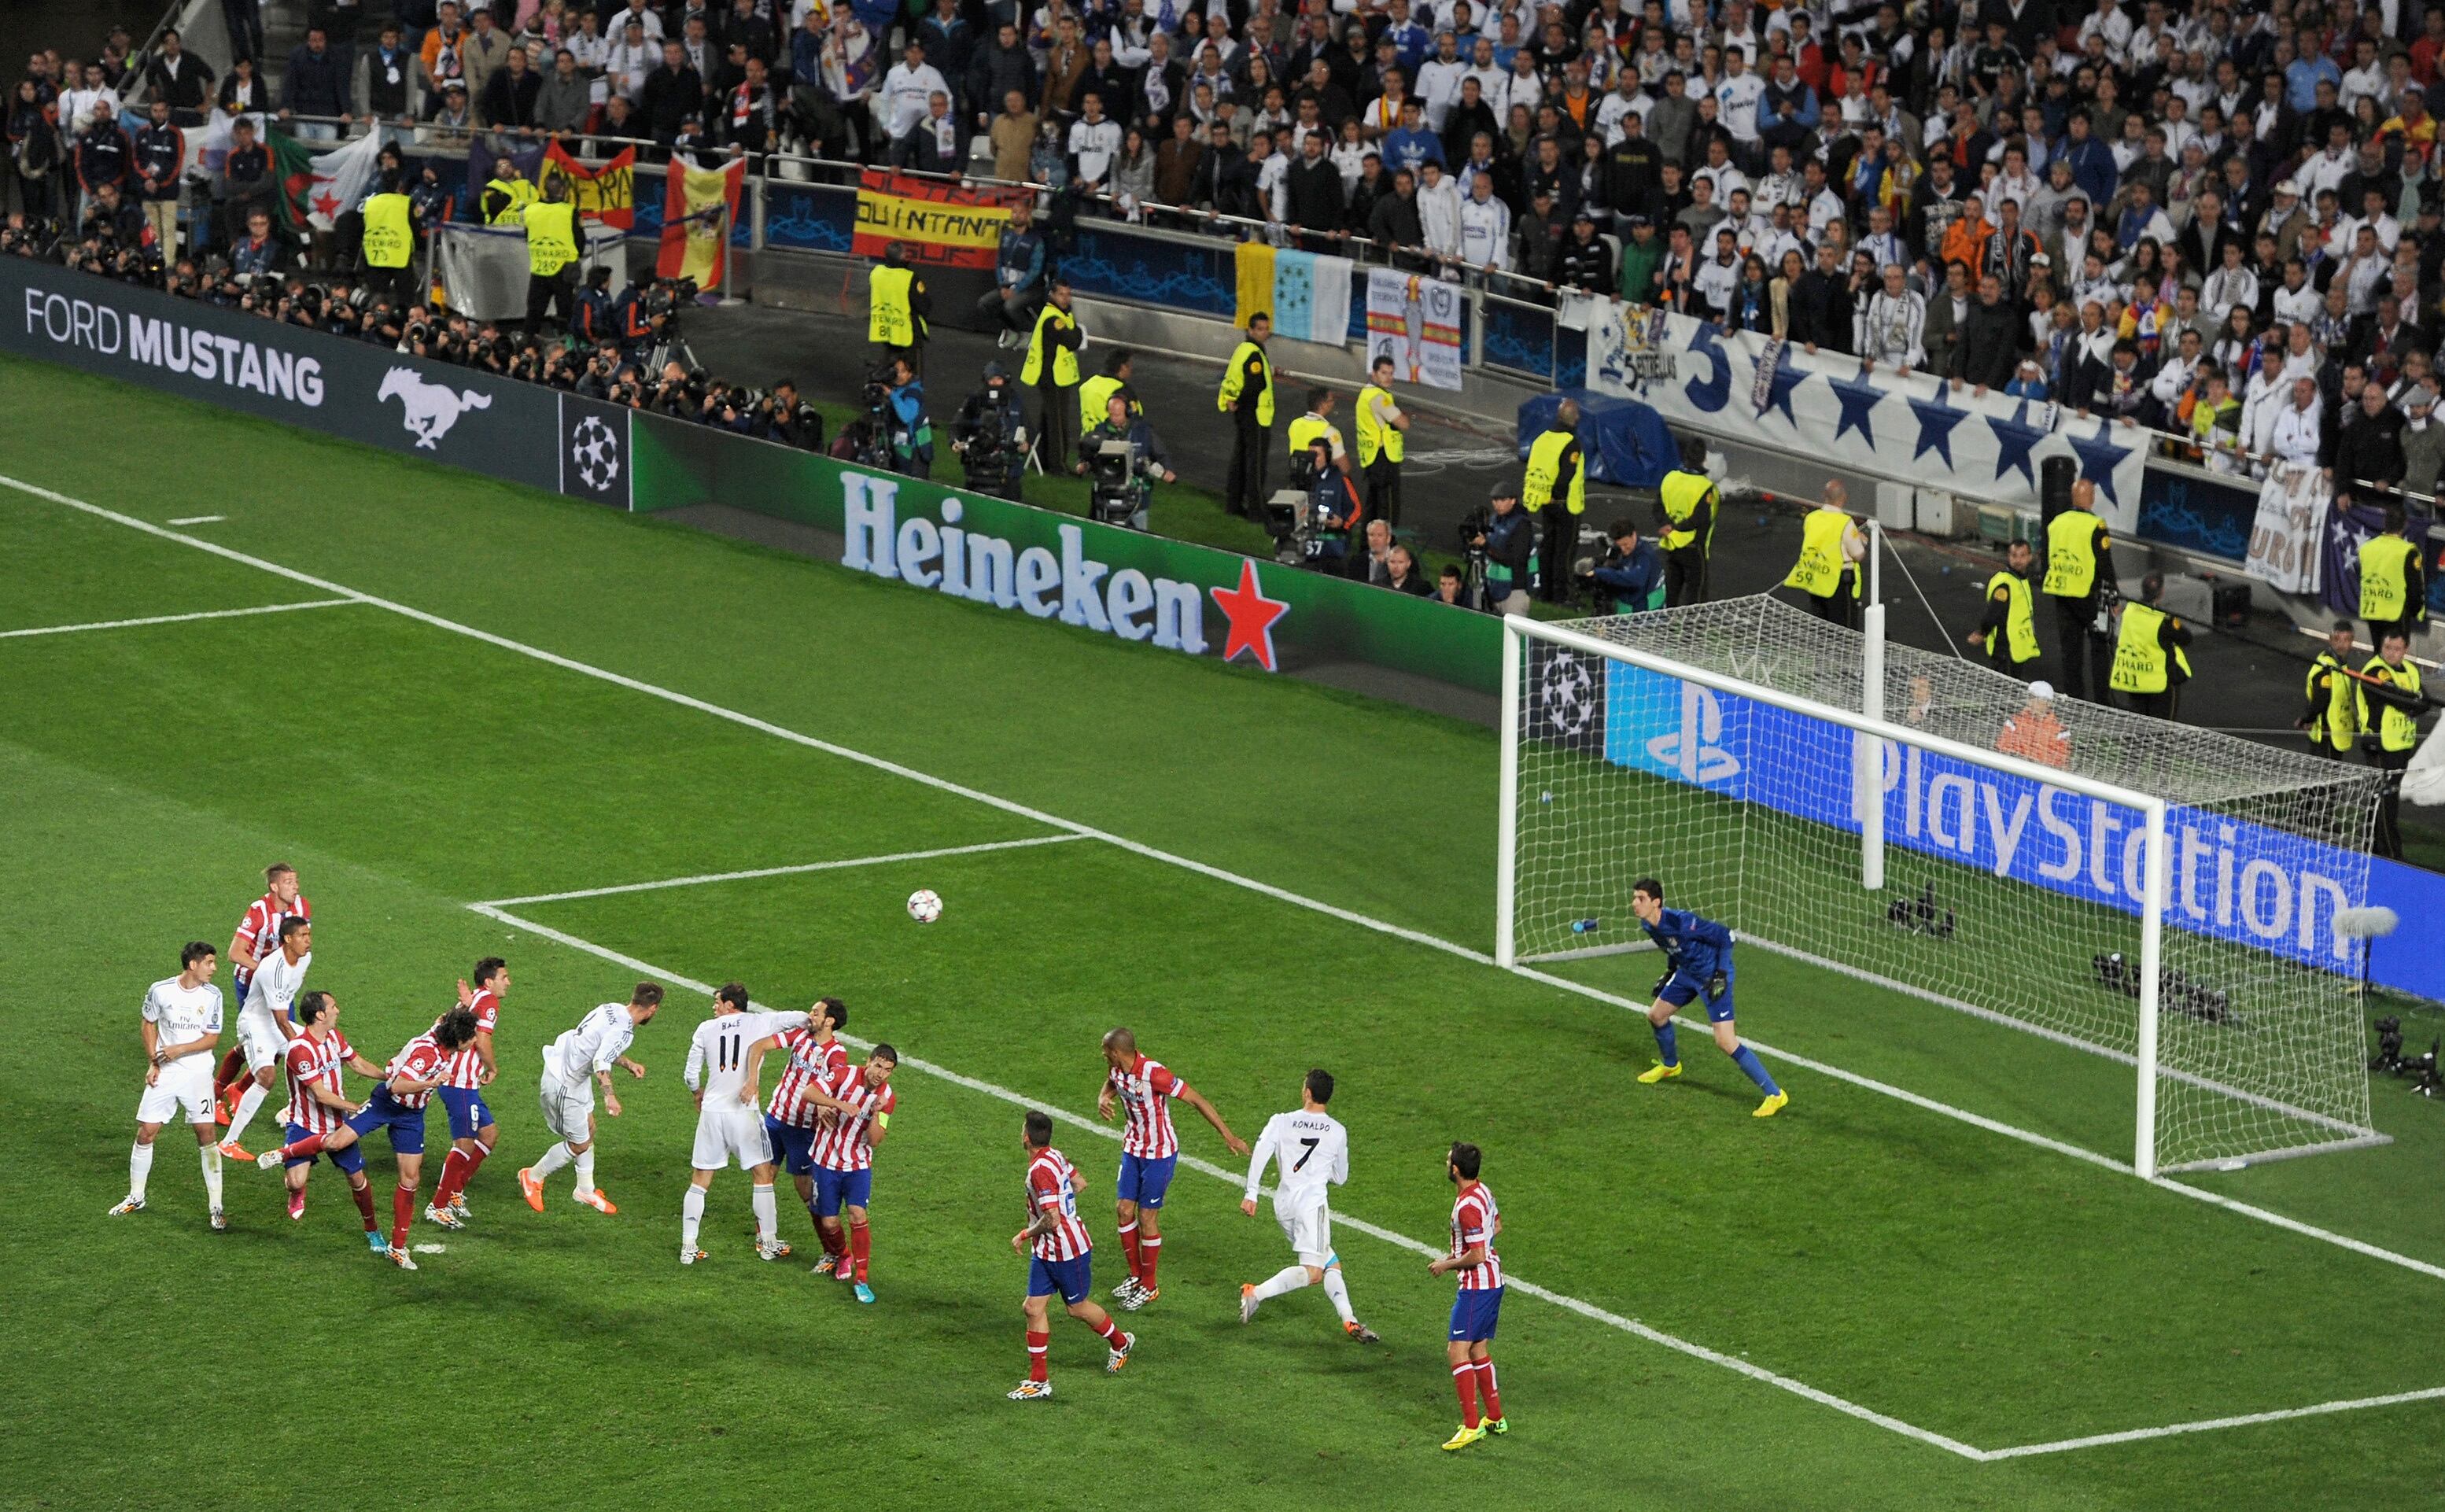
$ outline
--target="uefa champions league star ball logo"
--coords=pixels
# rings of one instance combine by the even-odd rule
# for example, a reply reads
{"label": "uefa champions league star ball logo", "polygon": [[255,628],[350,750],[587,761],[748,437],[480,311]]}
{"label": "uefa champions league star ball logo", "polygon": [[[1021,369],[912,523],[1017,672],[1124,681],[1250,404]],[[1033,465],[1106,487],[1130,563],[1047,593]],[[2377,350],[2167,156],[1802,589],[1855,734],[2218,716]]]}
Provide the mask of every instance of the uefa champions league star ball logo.
{"label": "uefa champions league star ball logo", "polygon": [[620,474],[619,445],[613,432],[599,417],[589,415],[581,420],[571,432],[570,457],[587,488],[597,493],[607,490]]}
{"label": "uefa champions league star ball logo", "polygon": [[1549,666],[1542,681],[1540,700],[1544,717],[1553,732],[1568,737],[1583,735],[1591,725],[1596,705],[1596,689],[1594,680],[1586,666],[1577,659],[1558,657]]}

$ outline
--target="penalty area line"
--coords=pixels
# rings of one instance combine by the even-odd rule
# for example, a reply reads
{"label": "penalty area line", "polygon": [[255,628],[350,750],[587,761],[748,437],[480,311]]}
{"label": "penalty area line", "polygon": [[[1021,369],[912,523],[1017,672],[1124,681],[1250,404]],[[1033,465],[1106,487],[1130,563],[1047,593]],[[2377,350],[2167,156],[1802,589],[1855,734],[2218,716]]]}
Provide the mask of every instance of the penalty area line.
{"label": "penalty area line", "polygon": [[487,901],[481,906],[504,908],[527,905],[548,904],[631,893],[969,855],[1073,842],[1092,837],[1081,833],[1065,832],[1056,834],[852,858],[681,877]]}
{"label": "penalty area line", "polygon": [[2445,1386],[2377,1396],[2335,1401],[2305,1407],[2161,1426],[1984,1451],[1982,1458],[1993,1461],[2065,1452],[2269,1423],[2441,1399],[2445,1399]]}
{"label": "penalty area line", "polygon": [[[1653,1328],[1573,1297],[1527,1281],[1513,1274],[1505,1276],[1507,1287],[1599,1323],[1973,1462],[1985,1462],[1989,1454],[1966,1443],[1877,1411],[1744,1360]],[[644,975],[709,997],[713,987],[582,938],[526,920],[496,904],[476,903],[465,905],[479,915]],[[1055,1121],[1118,1143],[1122,1131],[1007,1088],[904,1054],[899,1065],[1018,1108],[1044,1111]],[[1334,1223],[1418,1255],[1435,1258],[1446,1250],[1335,1210]],[[1244,1185],[1242,1175],[1185,1152],[1178,1164],[1240,1188]],[[844,1034],[839,1037],[864,1051],[869,1042]]]}
{"label": "penalty area line", "polygon": [[[1381,920],[1070,819],[731,708],[390,600],[196,536],[190,535],[3,474],[0,485],[158,538],[168,540],[431,626],[880,771],[1085,838],[1098,839],[1132,853],[1384,935],[1422,945],[1470,962],[1502,969],[1491,955],[1418,929]],[[1950,1118],[2118,1173],[2137,1175],[2122,1162],[1819,1062],[1760,1045],[1760,1049],[1789,1062]],[[2276,1226],[2424,1273],[2432,1267],[2287,1219]],[[1517,975],[1642,1012],[1645,1007],[1577,982],[1522,966],[1507,968]],[[2158,1182],[2187,1195],[2206,1198],[2239,1215],[2268,1221],[2267,1212],[2180,1185]]]}
{"label": "penalty area line", "polygon": [[14,629],[0,631],[0,639],[26,638],[254,616],[346,606],[361,602],[353,598],[332,598],[248,607]]}

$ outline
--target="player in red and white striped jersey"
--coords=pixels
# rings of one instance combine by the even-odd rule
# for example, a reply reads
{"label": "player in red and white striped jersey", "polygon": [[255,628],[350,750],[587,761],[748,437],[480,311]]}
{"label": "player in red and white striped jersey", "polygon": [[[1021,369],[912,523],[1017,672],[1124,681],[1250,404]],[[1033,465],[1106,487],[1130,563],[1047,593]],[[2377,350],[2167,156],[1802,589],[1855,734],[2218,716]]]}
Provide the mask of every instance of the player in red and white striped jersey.
{"label": "player in red and white striped jersey", "polygon": [[[825,1231],[816,1205],[812,1146],[824,1111],[808,1098],[810,1092],[821,1092],[831,1078],[849,1070],[848,1049],[835,1033],[848,1022],[848,1007],[837,998],[817,999],[809,1011],[807,1024],[781,1032],[778,1048],[787,1054],[788,1061],[766,1111],[765,1125],[770,1143],[780,1164],[788,1171],[821,1239]],[[828,1242],[819,1270],[830,1269],[837,1258]]]}
{"label": "player in red and white striped jersey", "polygon": [[1075,1207],[1081,1180],[1074,1167],[1051,1144],[1052,1121],[1047,1113],[1030,1110],[1023,1119],[1023,1139],[1030,1160],[1025,1181],[1030,1222],[1011,1240],[1016,1253],[1030,1257],[1030,1279],[1024,1309],[1030,1376],[1007,1395],[1017,1401],[1049,1398],[1049,1297],[1058,1291],[1071,1316],[1088,1324],[1108,1344],[1108,1373],[1123,1370],[1136,1342],[1133,1335],[1120,1332],[1104,1310],[1091,1299],[1092,1241]]}
{"label": "player in red and white striped jersey", "polygon": [[[346,1129],[346,1120],[363,1107],[345,1097],[344,1070],[353,1070],[363,1076],[380,1078],[384,1069],[358,1053],[338,1027],[340,1006],[328,992],[311,991],[299,995],[293,1012],[301,1031],[283,1056],[289,1101],[283,1113],[288,1146],[312,1136],[324,1137],[323,1150],[345,1178],[372,1247],[384,1251],[361,1149],[352,1130],[335,1148],[330,1137]],[[302,1218],[308,1177],[317,1156],[285,1156],[282,1151],[269,1151],[258,1161],[266,1169],[284,1166],[290,1219]]]}
{"label": "player in red and white striped jersey", "polygon": [[1494,1242],[1502,1223],[1492,1191],[1479,1179],[1483,1154],[1477,1146],[1463,1142],[1452,1145],[1447,1156],[1447,1176],[1458,1189],[1450,1220],[1449,1252],[1428,1262],[1430,1275],[1459,1274],[1459,1288],[1450,1320],[1447,1353],[1463,1414],[1461,1429],[1441,1447],[1448,1451],[1463,1448],[1485,1436],[1508,1431],[1488,1347],[1496,1330],[1505,1282]]}
{"label": "player in red and white striped jersey", "polygon": [[814,1209],[828,1260],[833,1259],[835,1279],[852,1280],[861,1304],[875,1300],[868,1280],[870,1253],[869,1204],[873,1150],[887,1135],[890,1117],[896,1107],[896,1092],[888,1083],[897,1063],[897,1053],[889,1044],[876,1044],[863,1069],[835,1073],[821,1093],[805,1094],[833,1116],[815,1135],[812,1151],[816,1193]]}
{"label": "player in red and white striped jersey", "polygon": [[1232,1154],[1245,1156],[1249,1146],[1235,1135],[1212,1105],[1169,1069],[1139,1053],[1132,1031],[1117,1026],[1102,1038],[1109,1077],[1098,1100],[1099,1115],[1110,1122],[1117,1107],[1126,1112],[1122,1159],[1117,1185],[1117,1218],[1129,1276],[1114,1290],[1116,1303],[1132,1312],[1160,1297],[1157,1275],[1162,1244],[1159,1215],[1176,1167],[1180,1143],[1170,1116],[1168,1102],[1175,1097],[1196,1109],[1221,1134]]}
{"label": "player in red and white striped jersey", "polygon": [[[256,962],[278,943],[281,922],[291,916],[311,920],[311,903],[301,894],[296,868],[286,863],[275,863],[265,869],[267,892],[249,905],[235,927],[228,953],[233,966],[233,1000],[243,1008]],[[243,1046],[233,1048],[223,1057],[215,1076],[216,1102],[226,1102],[228,1092],[247,1078]],[[225,1106],[218,1111],[218,1122],[225,1125],[231,1121]]]}
{"label": "player in red and white striped jersey", "polygon": [[460,1005],[473,1016],[476,1033],[467,1047],[454,1054],[439,1091],[448,1114],[452,1142],[426,1219],[447,1229],[460,1229],[471,1215],[463,1197],[464,1187],[495,1146],[498,1129],[481,1091],[498,1073],[494,1045],[502,998],[511,985],[511,976],[502,959],[489,956],[475,963],[473,989],[464,980],[457,983]]}

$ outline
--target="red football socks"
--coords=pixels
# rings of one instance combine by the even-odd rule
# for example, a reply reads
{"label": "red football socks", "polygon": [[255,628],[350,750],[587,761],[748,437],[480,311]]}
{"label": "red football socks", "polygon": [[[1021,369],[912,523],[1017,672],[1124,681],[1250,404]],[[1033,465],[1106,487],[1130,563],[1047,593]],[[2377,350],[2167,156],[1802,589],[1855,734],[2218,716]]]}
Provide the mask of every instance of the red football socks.
{"label": "red football socks", "polygon": [[870,1248],[870,1224],[861,1223],[853,1225],[849,1231],[850,1251],[854,1266],[854,1279],[860,1282],[868,1281]]}
{"label": "red football socks", "polygon": [[454,1146],[447,1153],[433,1199],[433,1205],[446,1208],[464,1178],[466,1167],[466,1155]]}
{"label": "red football socks", "polygon": [[1490,1359],[1476,1362],[1477,1386],[1484,1404],[1484,1416],[1489,1420],[1500,1419],[1504,1415],[1497,1388],[1495,1369]]}
{"label": "red football socks", "polygon": [[1478,1372],[1474,1362],[1465,1362],[1452,1368],[1452,1372],[1459,1399],[1465,1428],[1474,1428],[1480,1426],[1480,1419],[1476,1390]]}
{"label": "red football socks", "polygon": [[369,1182],[350,1187],[351,1195],[363,1218],[364,1233],[374,1233],[378,1231],[378,1221]]}
{"label": "red football socks", "polygon": [[1040,1383],[1048,1380],[1047,1353],[1049,1345],[1049,1333],[1029,1332],[1026,1336],[1029,1364],[1029,1381]]}
{"label": "red football socks", "polygon": [[1163,1241],[1158,1237],[1149,1236],[1138,1240],[1138,1263],[1137,1274],[1142,1284],[1148,1289],[1155,1287],[1157,1271]]}
{"label": "red football socks", "polygon": [[326,1135],[314,1134],[283,1147],[279,1153],[284,1160],[306,1158],[319,1154],[324,1149]]}
{"label": "red football socks", "polygon": [[393,1214],[393,1225],[390,1238],[391,1248],[403,1250],[414,1214],[416,1188],[404,1185],[394,1188]]}
{"label": "red football socks", "polygon": [[1119,1234],[1124,1251],[1128,1273],[1132,1279],[1140,1277],[1141,1261],[1141,1247],[1137,1224],[1134,1221],[1119,1226]]}

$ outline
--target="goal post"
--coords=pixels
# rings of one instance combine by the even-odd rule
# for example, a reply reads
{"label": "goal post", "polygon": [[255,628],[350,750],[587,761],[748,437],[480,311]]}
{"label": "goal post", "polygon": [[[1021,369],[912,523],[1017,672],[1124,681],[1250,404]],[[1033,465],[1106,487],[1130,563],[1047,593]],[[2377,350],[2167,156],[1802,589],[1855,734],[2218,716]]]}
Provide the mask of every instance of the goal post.
{"label": "goal post", "polygon": [[1506,966],[1556,965],[1645,948],[1628,897],[1637,877],[1663,877],[1670,900],[1725,922],[1745,942],[2130,1066],[2135,1077],[2133,1167],[2143,1175],[2373,1144],[2355,955],[2335,916],[2364,900],[2379,775],[2080,701],[2032,700],[2025,685],[1985,667],[1861,634],[1765,596],[1559,625],[1506,618],[1502,667],[1496,961]]}

